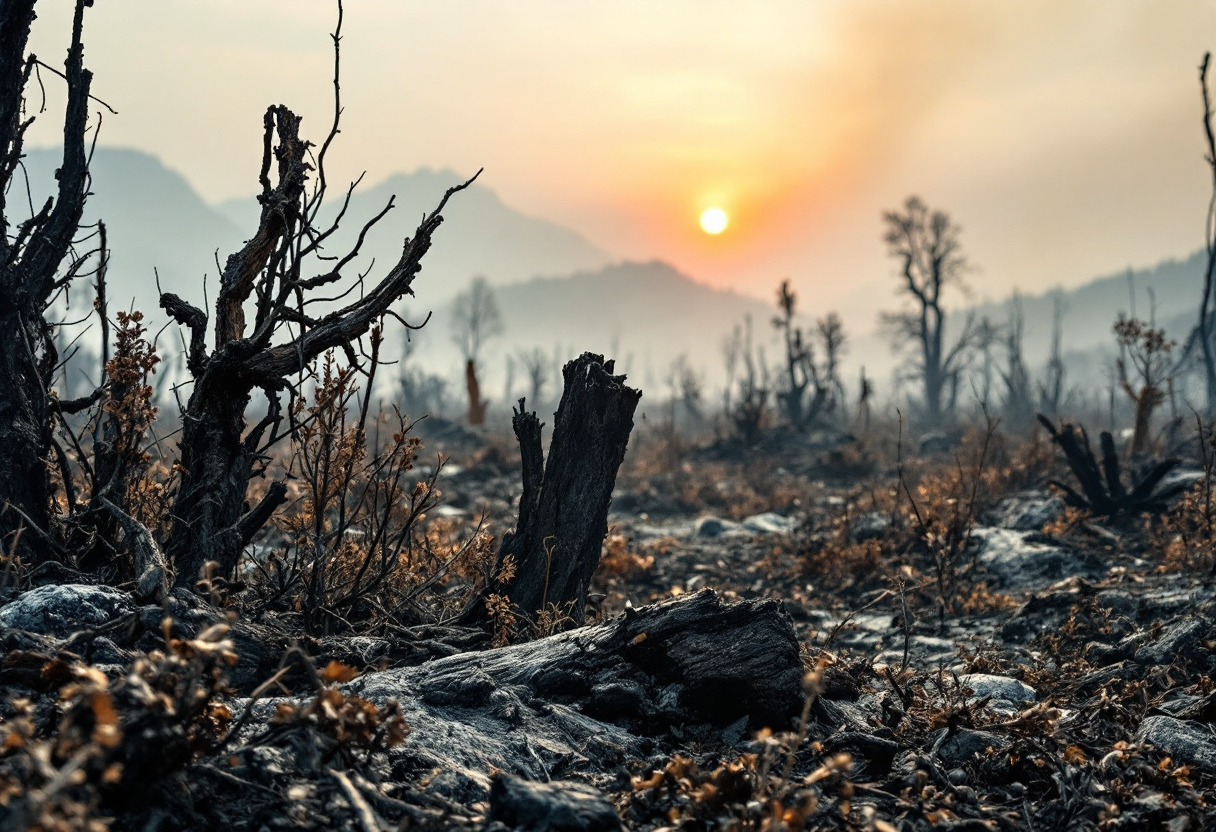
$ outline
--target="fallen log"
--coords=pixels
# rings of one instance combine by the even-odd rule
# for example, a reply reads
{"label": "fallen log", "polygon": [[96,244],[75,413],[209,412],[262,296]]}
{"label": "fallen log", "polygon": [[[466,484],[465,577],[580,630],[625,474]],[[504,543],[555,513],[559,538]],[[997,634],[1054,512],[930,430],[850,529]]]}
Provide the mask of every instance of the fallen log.
{"label": "fallen log", "polygon": [[484,799],[495,769],[539,782],[569,776],[613,775],[627,758],[645,758],[661,750],[664,738],[679,737],[709,742],[738,737],[747,728],[787,729],[802,709],[803,695],[800,650],[791,622],[779,603],[771,600],[726,604],[710,589],[695,595],[630,611],[625,617],[523,644],[441,658],[419,666],[370,673],[350,683],[345,690],[379,705],[397,699],[411,731],[406,743],[389,753],[394,776],[434,774],[431,782],[455,799]]}

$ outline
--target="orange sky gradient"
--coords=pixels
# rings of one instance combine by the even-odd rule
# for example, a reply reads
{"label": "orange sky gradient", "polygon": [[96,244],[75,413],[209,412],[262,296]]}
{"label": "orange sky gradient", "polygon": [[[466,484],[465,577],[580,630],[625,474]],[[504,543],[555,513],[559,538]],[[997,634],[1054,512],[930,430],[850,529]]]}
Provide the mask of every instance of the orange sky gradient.
{"label": "orange sky gradient", "polygon": [[[1203,163],[1196,68],[1205,49],[1216,46],[1216,4],[1194,0],[767,0],[478,1],[348,0],[343,75],[346,116],[330,173],[347,179],[366,169],[371,182],[425,165],[469,172],[485,166],[482,182],[524,212],[567,224],[618,257],[666,259],[698,280],[766,298],[789,275],[812,313],[838,308],[867,327],[894,298],[895,284],[882,247],[880,214],[914,192],[956,216],[976,269],[970,280],[976,298],[1003,298],[1014,286],[1030,292],[1192,252],[1201,245],[1210,178]],[[210,201],[254,192],[263,108],[281,101],[305,115],[305,132],[319,141],[329,120],[333,4],[324,0],[102,0],[87,15],[86,61],[96,74],[94,90],[121,113],[105,118],[102,142],[152,151],[181,173]],[[51,64],[61,63],[69,3],[44,3],[32,45]],[[732,225],[717,238],[702,233],[697,218],[711,204],[726,208]],[[54,142],[52,119],[44,119],[34,142]]]}

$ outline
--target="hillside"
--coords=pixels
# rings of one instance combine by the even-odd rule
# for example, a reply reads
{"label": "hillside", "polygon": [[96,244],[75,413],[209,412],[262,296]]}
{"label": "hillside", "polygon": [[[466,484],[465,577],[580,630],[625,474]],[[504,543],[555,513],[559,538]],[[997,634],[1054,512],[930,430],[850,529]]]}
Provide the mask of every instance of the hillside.
{"label": "hillside", "polygon": [[[110,248],[109,293],[112,307],[134,306],[150,313],[158,313],[155,276],[158,272],[162,289],[202,302],[204,275],[208,275],[209,296],[213,298],[217,284],[216,256],[221,261],[242,242],[242,230],[203,201],[181,174],[164,166],[157,158],[137,150],[100,147],[94,153],[92,164],[92,193],[86,204],[84,223],[91,223],[100,218],[106,222]],[[57,148],[28,150],[25,161],[36,206],[51,194],[61,153]],[[74,299],[88,309],[92,296]]]}
{"label": "hillside", "polygon": [[[769,341],[771,309],[759,300],[701,285],[660,260],[625,262],[567,276],[539,278],[495,289],[504,325],[503,337],[489,341],[483,361],[484,378],[499,401],[508,356],[538,348],[553,356],[554,374],[563,361],[586,350],[617,357],[618,367],[645,389],[658,392],[671,363],[683,353],[716,386],[722,371],[721,342],[749,314],[753,319],[758,345]],[[436,306],[429,325],[414,336],[418,346],[415,359],[454,379],[458,374],[460,358],[451,342],[452,312],[450,303]],[[411,314],[412,321],[426,315]]]}
{"label": "hillside", "polygon": [[[558,274],[599,267],[612,258],[577,233],[556,223],[526,215],[508,206],[487,184],[491,177],[484,172],[478,182],[455,197],[444,211],[445,224],[435,247],[427,255],[423,276],[426,297],[432,301],[445,300],[463,288],[473,276],[483,275],[495,286],[546,274]],[[362,219],[376,215],[395,195],[395,208],[386,216],[366,242],[362,262],[393,263],[399,255],[401,240],[412,233],[420,217],[434,209],[446,190],[465,179],[452,171],[424,168],[409,174],[396,174],[375,186],[359,188],[352,197],[347,220],[331,249],[336,251],[354,243]],[[257,204],[253,197],[222,202],[216,209],[242,228],[253,228],[257,217]],[[340,194],[335,196],[331,208],[336,211]]]}

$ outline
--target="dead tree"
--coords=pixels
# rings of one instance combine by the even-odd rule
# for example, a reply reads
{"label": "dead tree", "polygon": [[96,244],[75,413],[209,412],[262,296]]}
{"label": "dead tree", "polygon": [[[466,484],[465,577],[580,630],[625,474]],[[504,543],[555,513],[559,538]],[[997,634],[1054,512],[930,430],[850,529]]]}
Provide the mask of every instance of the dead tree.
{"label": "dead tree", "polygon": [[[52,422],[56,412],[70,412],[70,404],[52,402],[51,383],[59,362],[54,340],[55,326],[45,317],[52,302],[80,273],[90,253],[78,254],[74,249],[89,181],[86,133],[92,74],[84,68],[82,35],[84,10],[91,0],[76,0],[71,38],[63,77],[68,88],[63,127],[64,145],[56,195],[37,208],[30,204],[30,218],[15,223],[8,197],[26,193],[26,187],[13,185],[21,162],[25,133],[35,118],[26,114],[25,88],[40,62],[25,51],[34,14],[34,0],[8,0],[0,5],[0,392],[0,542],[0,550],[10,551],[21,534],[22,547],[37,554],[49,551],[52,495],[49,461],[62,454],[53,437]],[[91,396],[80,409],[96,400]]]}
{"label": "dead tree", "polygon": [[905,349],[908,343],[915,344],[915,357],[911,359],[913,373],[922,385],[925,416],[936,421],[954,409],[961,376],[969,360],[975,332],[974,320],[966,318],[961,331],[951,344],[946,341],[946,316],[943,306],[943,292],[948,285],[960,282],[968,266],[959,242],[960,228],[944,211],[932,211],[916,196],[906,200],[903,213],[892,211],[883,215],[887,227],[884,237],[890,255],[901,263],[902,292],[912,300],[912,309],[883,315],[884,322],[892,332],[897,349]]}
{"label": "dead tree", "polygon": [[[633,425],[633,414],[642,393],[625,385],[625,375],[613,376],[614,362],[588,352],[563,367],[564,390],[557,412],[547,461],[541,448],[541,423],[535,413],[526,412],[522,398],[512,423],[521,448],[523,489],[515,532],[504,535],[489,593],[505,597],[526,616],[555,611],[581,623],[588,585],[600,558],[611,495]],[[475,607],[471,617],[481,617],[484,610]]]}
{"label": "dead tree", "polygon": [[1214,283],[1216,276],[1216,139],[1213,132],[1211,107],[1208,83],[1208,72],[1212,56],[1210,52],[1205,54],[1199,69],[1199,76],[1203,108],[1203,125],[1206,147],[1206,159],[1212,178],[1212,191],[1209,202],[1205,226],[1205,245],[1207,257],[1197,323],[1186,342],[1180,363],[1187,362],[1198,345],[1204,372],[1206,400],[1206,409],[1209,415],[1216,411],[1216,345],[1212,344],[1216,332],[1216,311],[1213,307]]}
{"label": "dead tree", "polygon": [[1134,405],[1134,426],[1129,455],[1134,458],[1142,455],[1148,450],[1153,412],[1165,401],[1166,388],[1170,382],[1170,356],[1174,343],[1167,338],[1164,330],[1155,328],[1151,322],[1120,316],[1114,327],[1121,354],[1116,363],[1119,385]]}
{"label": "dead tree", "polygon": [[477,374],[477,369],[481,351],[486,340],[502,334],[503,328],[501,314],[494,294],[484,277],[475,277],[468,290],[459,294],[453,302],[452,333],[453,342],[459,347],[465,360],[465,375],[469,406],[468,419],[470,425],[484,424],[487,402],[482,399]]}
{"label": "dead tree", "polygon": [[1053,301],[1053,324],[1050,356],[1046,368],[1046,377],[1038,386],[1040,410],[1053,415],[1058,414],[1065,401],[1065,392],[1064,388],[1066,371],[1063,359],[1062,341],[1063,321],[1066,305],[1061,292],[1056,292]]}
{"label": "dead tree", "polygon": [[530,394],[529,399],[535,407],[541,407],[544,401],[544,389],[550,373],[550,367],[549,358],[544,350],[538,346],[529,351],[519,351],[518,360],[524,371],[529,383]]}
{"label": "dead tree", "polygon": [[778,290],[778,315],[773,318],[773,325],[781,333],[785,349],[786,362],[784,384],[777,396],[786,417],[795,430],[806,430],[816,425],[822,417],[833,411],[838,403],[838,392],[841,388],[837,377],[840,353],[844,342],[843,324],[834,312],[818,322],[818,331],[825,353],[823,361],[817,361],[814,346],[809,335],[794,323],[796,308],[796,296],[790,288],[789,281],[785,279]]}
{"label": "dead tree", "polygon": [[[400,258],[375,285],[365,286],[364,277],[348,274],[369,231],[393,208],[393,199],[363,226],[352,249],[337,257],[325,253],[325,245],[339,228],[355,185],[351,185],[333,222],[321,228],[316,222],[327,192],[325,154],[339,131],[341,109],[338,70],[342,7],[333,40],[335,52],[335,110],[331,128],[315,160],[315,184],[309,189],[311,145],[299,136],[301,118],[282,105],[269,107],[264,116],[259,225],[249,241],[226,260],[216,301],[212,349],[207,350],[207,314],[171,293],[160,296],[161,307],[190,333],[187,366],[195,384],[183,411],[180,450],[181,477],[172,512],[172,528],[166,549],[175,561],[177,585],[193,585],[206,562],[215,562],[217,576],[231,578],[242,548],[285,498],[283,488],[271,488],[262,504],[251,508],[245,503],[249,480],[258,474],[268,448],[285,437],[283,395],[294,397],[312,362],[327,351],[342,350],[351,366],[366,370],[377,358],[362,351],[362,339],[411,290],[450,197],[476,178],[448,190],[438,205],[404,242]],[[254,391],[261,391],[266,401],[265,416],[250,428],[245,417]],[[356,292],[357,299],[329,312],[314,311],[321,305]]]}

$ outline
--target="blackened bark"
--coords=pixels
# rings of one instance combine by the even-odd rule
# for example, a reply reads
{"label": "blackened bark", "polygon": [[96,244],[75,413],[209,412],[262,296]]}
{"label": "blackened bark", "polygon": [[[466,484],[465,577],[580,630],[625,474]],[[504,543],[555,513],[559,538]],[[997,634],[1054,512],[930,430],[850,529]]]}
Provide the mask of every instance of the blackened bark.
{"label": "blackened bark", "polygon": [[5,309],[0,312],[0,415],[0,548],[9,553],[20,529],[26,529],[20,534],[22,548],[37,555],[46,553],[46,541],[29,524],[46,533],[49,529],[51,491],[47,458],[51,442],[49,409],[44,384],[30,347],[31,335],[27,328],[35,322],[27,321],[17,310]]}
{"label": "blackened bark", "polygon": [[224,386],[222,378],[204,376],[205,384],[197,382],[185,410],[180,443],[181,485],[174,501],[172,529],[166,547],[174,559],[177,586],[191,587],[199,577],[204,564],[210,561],[218,563],[217,575],[231,577],[244,542],[236,524],[248,510],[245,497],[257,450],[242,438],[245,426],[245,410],[250,400],[250,389],[233,378]]}
{"label": "blackened bark", "polygon": [[554,607],[581,623],[590,579],[600,560],[611,495],[633,425],[632,416],[642,393],[624,385],[625,377],[611,375],[615,365],[600,355],[586,353],[564,366],[564,391],[557,411],[549,455],[537,485],[540,462],[540,423],[533,414],[517,413],[514,422],[524,461],[524,496],[515,533],[505,538],[499,553],[499,567],[511,556],[516,563],[515,576],[508,584],[490,589],[509,598],[527,616]]}
{"label": "blackened bark", "polygon": [[[275,438],[281,408],[280,397],[289,382],[326,351],[340,347],[357,363],[353,347],[411,288],[449,198],[477,178],[449,189],[436,209],[422,220],[413,237],[405,239],[400,259],[381,280],[348,305],[315,319],[306,314],[309,293],[342,279],[342,268],[358,255],[358,246],[335,262],[326,262],[327,273],[304,278],[301,257],[316,250],[337,225],[324,232],[311,226],[320,196],[306,197],[310,144],[299,137],[300,118],[284,106],[273,106],[264,115],[259,226],[252,238],[226,261],[215,306],[213,352],[206,351],[207,314],[173,294],[161,295],[161,307],[190,332],[188,364],[195,386],[184,411],[180,444],[181,482],[172,509],[173,525],[166,548],[174,563],[178,586],[193,586],[205,562],[217,563],[216,576],[231,579],[244,544],[283,499],[277,488],[270,493],[271,500],[251,510],[246,501],[247,486],[267,443]],[[266,393],[270,415],[248,430],[245,413],[254,390]],[[393,204],[365,225],[359,241]],[[275,338],[290,323],[290,338]],[[247,306],[254,310],[253,321],[246,322]],[[272,188],[272,166],[278,179]]]}
{"label": "blackened bark", "polygon": [[476,426],[485,424],[486,402],[481,398],[479,382],[477,378],[475,361],[471,359],[466,362],[465,374],[467,394],[469,402],[468,411],[468,421],[470,425]]}
{"label": "blackened bark", "polygon": [[85,142],[91,74],[83,67],[83,12],[88,0],[76,0],[71,43],[65,65],[67,96],[63,130],[64,144],[56,197],[14,229],[8,206],[3,200],[21,157],[24,135],[33,118],[23,118],[24,91],[34,63],[25,55],[33,17],[33,0],[10,0],[0,4],[0,390],[0,543],[7,551],[21,527],[29,529],[22,537],[23,546],[37,557],[50,548],[51,490],[47,461],[51,452],[50,378],[57,359],[51,326],[45,318],[46,309],[59,285],[57,276],[79,227],[85,199],[88,172]]}
{"label": "blackened bark", "polygon": [[1053,441],[1064,453],[1067,462],[1081,488],[1080,493],[1066,484],[1053,480],[1048,483],[1060,490],[1066,503],[1105,517],[1132,516],[1144,512],[1160,512],[1167,509],[1171,500],[1190,487],[1190,481],[1182,480],[1157,489],[1165,476],[1180,464],[1180,460],[1172,458],[1157,463],[1129,492],[1123,484],[1119,461],[1113,438],[1108,431],[1100,434],[1101,464],[1096,457],[1084,428],[1066,423],[1057,428],[1047,417],[1039,413],[1038,420],[1048,431]]}

